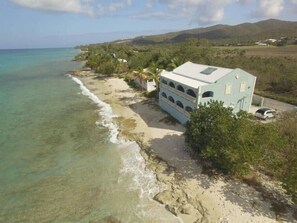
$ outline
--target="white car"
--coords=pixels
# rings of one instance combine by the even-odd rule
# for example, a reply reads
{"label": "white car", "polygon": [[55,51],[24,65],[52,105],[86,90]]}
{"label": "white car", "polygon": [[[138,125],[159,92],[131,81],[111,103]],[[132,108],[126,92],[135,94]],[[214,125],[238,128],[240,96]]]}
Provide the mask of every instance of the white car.
{"label": "white car", "polygon": [[272,109],[268,108],[261,108],[259,109],[255,112],[255,116],[258,118],[265,120],[275,118],[276,116],[276,111]]}

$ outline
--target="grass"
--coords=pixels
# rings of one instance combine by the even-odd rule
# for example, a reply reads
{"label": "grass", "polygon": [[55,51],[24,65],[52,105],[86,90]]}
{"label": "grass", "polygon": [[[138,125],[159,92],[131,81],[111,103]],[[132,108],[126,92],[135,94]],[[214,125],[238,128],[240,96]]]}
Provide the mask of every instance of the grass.
{"label": "grass", "polygon": [[260,91],[255,89],[255,94],[265,97],[280,101],[294,105],[297,105],[297,98],[293,96],[294,97],[278,94],[274,93],[265,91]]}
{"label": "grass", "polygon": [[228,46],[220,47],[214,47],[217,49],[227,50],[225,49],[233,50],[245,50],[246,53],[244,54],[247,56],[251,56],[270,57],[292,57],[297,58],[297,45],[288,45],[283,47],[271,46],[241,46],[233,47],[235,46],[226,47]]}

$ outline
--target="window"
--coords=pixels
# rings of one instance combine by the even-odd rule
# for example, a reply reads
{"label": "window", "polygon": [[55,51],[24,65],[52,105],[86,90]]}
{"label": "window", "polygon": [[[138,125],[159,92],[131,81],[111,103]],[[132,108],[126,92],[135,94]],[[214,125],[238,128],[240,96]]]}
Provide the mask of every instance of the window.
{"label": "window", "polygon": [[165,98],[167,98],[167,96],[165,92],[161,92],[163,93],[161,95]]}
{"label": "window", "polygon": [[167,81],[164,79],[161,80],[162,83],[167,85]]}
{"label": "window", "polygon": [[202,98],[213,97],[214,96],[214,92],[212,91],[207,91],[202,94]]}
{"label": "window", "polygon": [[168,99],[170,101],[173,103],[175,103],[175,101],[172,96],[169,96]]}
{"label": "window", "polygon": [[193,110],[191,107],[187,106],[186,106],[185,110],[188,112],[192,112]]}
{"label": "window", "polygon": [[184,108],[183,104],[181,103],[183,102],[178,101],[176,102],[177,106],[178,106],[182,108]]}
{"label": "window", "polygon": [[245,92],[246,88],[246,83],[244,82],[243,81],[240,85],[240,92]]}
{"label": "window", "polygon": [[196,96],[195,92],[191,89],[188,89],[187,92],[187,94],[193,97],[197,97]]}
{"label": "window", "polygon": [[178,85],[177,87],[177,91],[178,90],[182,92],[184,92],[184,88],[180,85]]}
{"label": "window", "polygon": [[169,86],[173,88],[175,88],[175,86],[173,82],[169,82]]}
{"label": "window", "polygon": [[232,90],[232,85],[230,84],[226,84],[225,90],[225,94],[231,94]]}

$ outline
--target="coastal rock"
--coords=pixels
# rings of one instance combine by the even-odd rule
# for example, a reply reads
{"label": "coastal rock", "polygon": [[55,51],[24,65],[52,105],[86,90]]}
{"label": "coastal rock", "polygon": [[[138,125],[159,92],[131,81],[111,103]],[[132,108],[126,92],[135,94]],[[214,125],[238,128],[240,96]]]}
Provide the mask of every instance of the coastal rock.
{"label": "coastal rock", "polygon": [[[209,222],[207,218],[205,217],[203,217],[198,219],[193,223],[208,223]],[[221,222],[220,221],[220,223],[221,223]]]}
{"label": "coastal rock", "polygon": [[92,71],[84,70],[73,70],[75,71],[70,71],[70,74],[74,76],[81,77],[87,77],[92,75]]}
{"label": "coastal rock", "polygon": [[177,210],[178,208],[174,206],[166,205],[165,208],[170,212],[176,216],[177,216]]}
{"label": "coastal rock", "polygon": [[193,209],[192,205],[188,204],[186,204],[184,205],[179,208],[179,212],[183,214],[190,215],[193,213]]}
{"label": "coastal rock", "polygon": [[172,192],[167,190],[166,190],[164,191],[163,191],[154,196],[154,200],[155,200],[162,204],[170,204],[176,201],[172,195]]}
{"label": "coastal rock", "polygon": [[165,174],[161,174],[161,173],[157,175],[157,179],[162,182],[167,183],[168,182],[172,182],[174,179],[174,174],[167,175]]}

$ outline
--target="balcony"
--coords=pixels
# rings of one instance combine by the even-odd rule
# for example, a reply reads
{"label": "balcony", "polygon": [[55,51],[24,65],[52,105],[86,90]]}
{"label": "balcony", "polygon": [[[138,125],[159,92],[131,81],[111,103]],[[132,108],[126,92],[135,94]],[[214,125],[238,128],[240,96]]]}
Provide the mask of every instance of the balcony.
{"label": "balcony", "polygon": [[160,88],[163,88],[175,94],[176,95],[177,95],[186,100],[191,102],[192,103],[196,104],[197,103],[197,99],[196,98],[189,95],[178,90],[163,83],[160,83]]}
{"label": "balcony", "polygon": [[180,107],[178,106],[174,103],[163,97],[160,97],[160,100],[164,101],[167,104],[176,110],[184,115],[188,118],[190,119],[190,113],[189,113]]}

